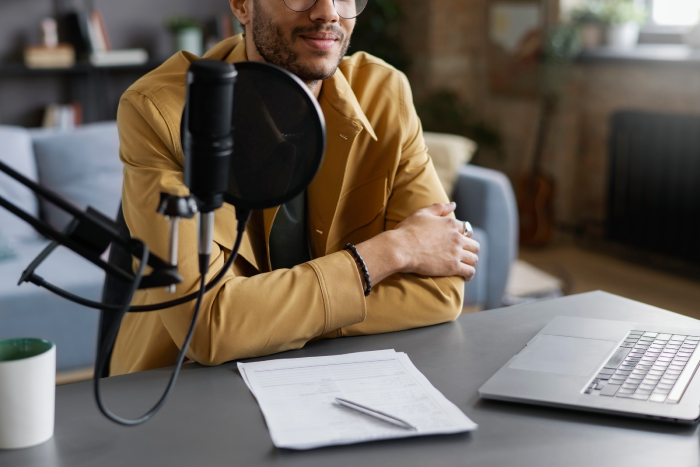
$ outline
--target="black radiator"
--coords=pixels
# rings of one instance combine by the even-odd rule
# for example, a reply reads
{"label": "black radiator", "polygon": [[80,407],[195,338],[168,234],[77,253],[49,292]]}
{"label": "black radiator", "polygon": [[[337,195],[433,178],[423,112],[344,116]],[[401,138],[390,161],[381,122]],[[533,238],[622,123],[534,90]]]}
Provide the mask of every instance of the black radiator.
{"label": "black radiator", "polygon": [[610,240],[643,250],[700,265],[700,115],[675,115],[627,111],[616,113],[611,120],[609,185],[606,236]]}

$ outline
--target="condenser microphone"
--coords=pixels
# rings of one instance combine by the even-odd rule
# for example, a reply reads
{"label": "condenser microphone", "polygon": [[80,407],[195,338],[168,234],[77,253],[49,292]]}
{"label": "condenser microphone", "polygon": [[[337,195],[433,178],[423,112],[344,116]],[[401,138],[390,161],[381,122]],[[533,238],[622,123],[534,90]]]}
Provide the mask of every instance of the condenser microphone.
{"label": "condenser microphone", "polygon": [[230,158],[233,151],[232,104],[237,73],[232,64],[220,61],[208,60],[199,60],[192,63],[187,74],[187,97],[181,125],[181,134],[185,165],[184,174],[185,183],[196,200],[199,213],[198,220],[199,235],[198,240],[200,259],[200,272],[206,273],[213,240],[214,220],[214,211],[223,205],[223,195],[229,184],[229,170]]}

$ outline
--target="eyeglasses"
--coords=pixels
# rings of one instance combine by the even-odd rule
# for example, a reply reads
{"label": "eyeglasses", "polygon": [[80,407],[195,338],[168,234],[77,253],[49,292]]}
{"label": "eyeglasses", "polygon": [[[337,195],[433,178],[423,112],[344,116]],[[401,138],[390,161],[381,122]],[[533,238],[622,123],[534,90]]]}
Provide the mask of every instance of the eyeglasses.
{"label": "eyeglasses", "polygon": [[[339,16],[345,19],[352,19],[358,16],[363,11],[369,0],[333,0],[334,7]],[[285,5],[291,10],[297,12],[307,11],[314,6],[317,0],[284,0]]]}

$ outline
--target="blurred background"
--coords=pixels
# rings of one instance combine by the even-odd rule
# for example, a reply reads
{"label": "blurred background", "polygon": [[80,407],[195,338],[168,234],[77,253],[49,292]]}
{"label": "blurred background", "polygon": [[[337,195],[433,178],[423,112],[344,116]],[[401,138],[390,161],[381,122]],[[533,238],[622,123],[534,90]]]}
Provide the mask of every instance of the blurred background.
{"label": "blurred background", "polygon": [[[700,114],[700,0],[371,0],[358,21],[349,52],[368,51],[407,73],[431,151],[447,189],[462,205],[477,197],[482,213],[466,212],[470,219],[482,219],[488,235],[489,213],[500,212],[515,222],[488,239],[490,257],[508,249],[508,266],[490,266],[488,282],[504,282],[496,297],[473,300],[464,307],[467,312],[600,289],[700,319]],[[112,136],[96,136],[114,152],[118,149],[113,123],[119,98],[129,85],[180,49],[200,55],[220,40],[243,31],[224,0],[90,0],[0,0],[0,129],[25,129],[34,145],[38,181],[51,185],[51,177],[37,145],[57,132],[106,131]],[[484,177],[496,180],[504,200],[504,211],[493,211],[488,195],[475,193]],[[0,130],[0,158],[13,160]],[[0,289],[0,331],[3,323],[3,293]],[[77,135],[68,148],[85,147]],[[75,204],[94,203],[88,193]],[[62,179],[69,186],[75,179],[73,172]],[[46,208],[39,204],[37,215],[46,215]],[[119,177],[119,164],[109,167]],[[479,175],[464,170],[465,162]],[[108,213],[114,201],[102,208]]]}

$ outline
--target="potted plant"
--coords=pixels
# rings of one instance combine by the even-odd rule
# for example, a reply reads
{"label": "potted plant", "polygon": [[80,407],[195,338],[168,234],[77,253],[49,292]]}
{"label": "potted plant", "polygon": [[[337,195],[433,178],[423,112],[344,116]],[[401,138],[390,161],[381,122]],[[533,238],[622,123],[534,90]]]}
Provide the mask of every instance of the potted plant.
{"label": "potted plant", "polygon": [[613,0],[605,3],[603,10],[603,17],[607,25],[607,45],[611,47],[622,48],[629,48],[634,47],[637,43],[641,24],[645,23],[647,16],[647,9],[636,4],[631,0]]}
{"label": "potted plant", "polygon": [[579,28],[581,37],[581,44],[583,48],[592,48],[597,47],[603,44],[605,21],[603,15],[603,2],[596,0],[590,0],[585,2],[571,11],[570,16],[571,24]]}
{"label": "potted plant", "polygon": [[172,35],[174,46],[176,51],[186,51],[198,56],[201,56],[203,52],[203,37],[202,28],[199,22],[190,18],[178,16],[172,16],[166,22],[166,26]]}

